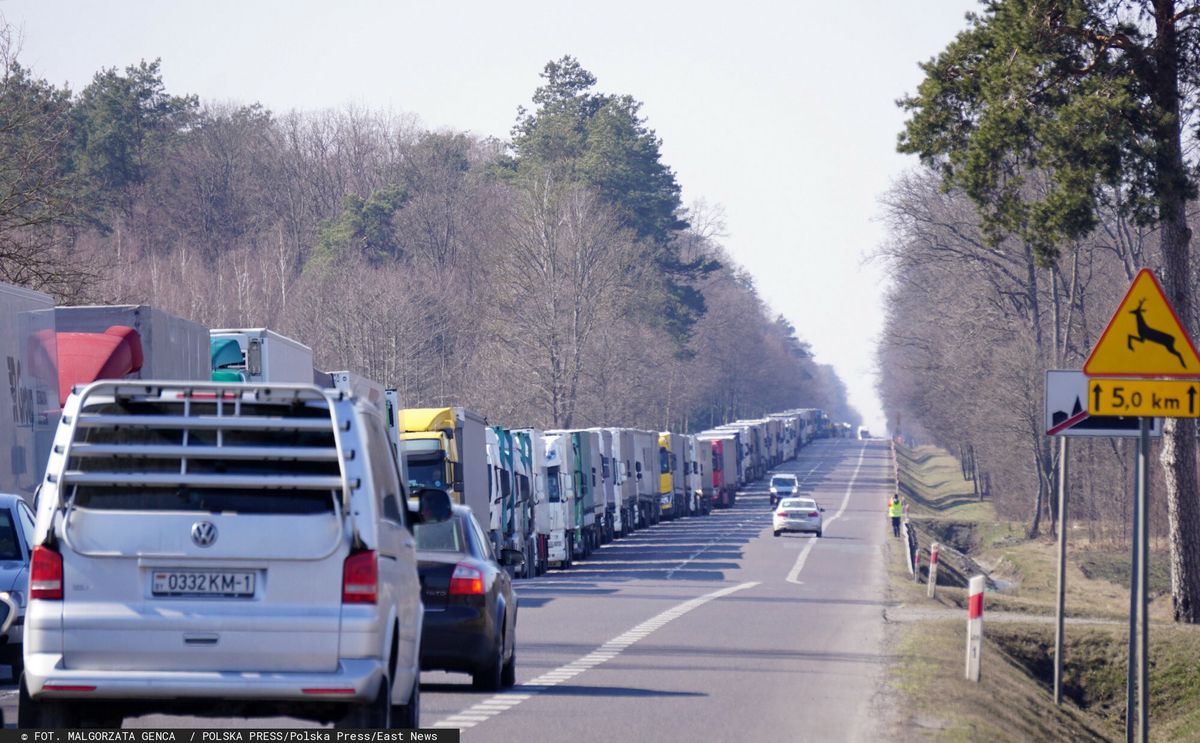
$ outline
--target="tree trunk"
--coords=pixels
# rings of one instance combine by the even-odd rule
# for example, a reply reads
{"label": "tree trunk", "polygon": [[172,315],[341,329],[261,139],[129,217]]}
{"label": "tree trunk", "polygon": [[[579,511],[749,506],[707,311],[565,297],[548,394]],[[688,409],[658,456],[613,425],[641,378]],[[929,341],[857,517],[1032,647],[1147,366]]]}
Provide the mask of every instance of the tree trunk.
{"label": "tree trunk", "polygon": [[[1193,325],[1190,297],[1189,258],[1191,232],[1187,225],[1185,208],[1188,194],[1188,170],[1182,155],[1179,87],[1178,83],[1180,50],[1175,15],[1175,3],[1171,0],[1155,0],[1157,43],[1153,48],[1156,75],[1153,95],[1158,108],[1159,129],[1156,171],[1158,189],[1164,288],[1185,328]],[[1200,623],[1200,489],[1197,482],[1195,425],[1188,419],[1166,419],[1161,456],[1165,477],[1170,537],[1170,557],[1174,619],[1181,622]]]}

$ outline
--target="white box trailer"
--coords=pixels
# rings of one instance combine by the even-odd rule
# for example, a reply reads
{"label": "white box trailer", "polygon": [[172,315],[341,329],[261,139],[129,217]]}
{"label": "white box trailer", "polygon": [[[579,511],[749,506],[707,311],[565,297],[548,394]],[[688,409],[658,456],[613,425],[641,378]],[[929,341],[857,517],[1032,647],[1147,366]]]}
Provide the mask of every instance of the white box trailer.
{"label": "white box trailer", "polygon": [[587,447],[583,461],[591,476],[589,485],[591,497],[591,515],[585,514],[584,521],[584,536],[586,541],[583,555],[585,559],[604,542],[603,536],[605,520],[606,500],[602,472],[603,455],[601,451],[601,436],[598,431],[581,430],[577,432],[581,443]]}
{"label": "white box trailer", "polygon": [[[66,347],[72,339],[72,334],[103,334],[116,326],[132,327],[140,341],[141,362],[140,369],[126,376],[132,379],[207,381],[211,378],[208,331],[202,325],[147,305],[88,305],[84,306],[60,306],[55,308],[55,328],[59,336],[59,357],[63,358],[72,351]],[[95,378],[73,380],[77,383],[90,383]],[[311,384],[311,368],[308,377],[302,381]],[[66,365],[60,364],[60,373]]]}
{"label": "white box trailer", "polygon": [[[242,381],[253,383],[313,383],[314,376],[313,355],[312,349],[302,343],[265,328],[215,329],[210,331],[211,345],[211,372],[241,373]],[[240,361],[230,342],[235,342],[241,354]]]}
{"label": "white box trailer", "polygon": [[694,435],[689,437],[693,443],[697,473],[697,496],[699,500],[700,512],[705,515],[710,513],[716,501],[715,492],[711,475],[713,460],[713,441]]}
{"label": "white box trailer", "polygon": [[522,548],[526,557],[526,562],[521,577],[535,577],[544,573],[547,567],[546,546],[537,522],[537,506],[547,500],[547,483],[544,435],[539,429],[526,428],[511,430],[517,491],[516,496],[517,513],[516,530],[521,536]]}
{"label": "white box trailer", "polygon": [[553,434],[564,434],[574,450],[574,462],[576,477],[576,504],[574,526],[575,532],[574,555],[585,560],[601,543],[601,531],[604,523],[605,499],[603,487],[600,436],[597,431],[585,429],[563,429],[546,432]]}
{"label": "white box trailer", "polygon": [[637,496],[637,525],[643,527],[658,523],[661,512],[659,501],[659,457],[658,434],[651,431],[633,430],[633,465]]}
{"label": "white box trailer", "polygon": [[691,515],[690,503],[692,499],[689,492],[690,468],[688,457],[688,446],[684,434],[670,433],[671,454],[673,455],[672,479],[673,491],[673,516],[677,518],[683,516]]}
{"label": "white box trailer", "polygon": [[5,423],[0,429],[0,491],[17,494],[30,502],[43,477],[61,411],[57,359],[54,301],[50,295],[15,286],[0,284],[0,312],[4,318],[0,325],[0,352],[4,357],[8,394],[0,396],[0,419]]}
{"label": "white box trailer", "polygon": [[738,433],[731,431],[704,431],[696,437],[700,440],[707,442],[711,450],[710,474],[706,480],[711,486],[715,506],[719,508],[730,508],[734,505],[739,484],[738,472],[739,468]]}
{"label": "white box trailer", "polygon": [[752,479],[756,480],[764,477],[770,468],[767,458],[764,438],[766,433],[765,426],[761,421],[750,420],[736,421],[735,424],[744,426],[748,433],[747,441],[750,451],[750,455]]}
{"label": "white box trailer", "polygon": [[697,443],[694,436],[689,434],[681,434],[684,446],[684,467],[686,508],[689,515],[699,515],[703,513],[703,509],[700,496],[702,485],[699,470]]}
{"label": "white box trailer", "polygon": [[737,435],[739,443],[739,469],[742,485],[755,481],[761,476],[759,472],[754,441],[754,430],[751,425],[738,422],[717,427],[714,431],[719,432],[731,432]]}
{"label": "white box trailer", "polygon": [[767,417],[781,421],[783,427],[782,436],[782,456],[784,461],[790,461],[796,457],[802,444],[801,432],[802,422],[798,411],[786,411],[779,413],[774,413]]}
{"label": "white box trailer", "polygon": [[613,455],[615,463],[614,474],[614,483],[618,501],[614,526],[618,535],[623,536],[630,534],[636,529],[638,518],[638,484],[635,467],[636,456],[634,440],[635,432],[631,429],[611,428],[610,431],[613,438]]}
{"label": "white box trailer", "polygon": [[[601,543],[607,543],[612,541],[618,529],[618,490],[616,484],[616,466],[613,436],[611,429],[593,428],[588,431],[597,437],[600,455],[599,480],[597,497],[603,499],[603,515],[598,524],[598,533]],[[598,518],[601,511],[597,508]]]}

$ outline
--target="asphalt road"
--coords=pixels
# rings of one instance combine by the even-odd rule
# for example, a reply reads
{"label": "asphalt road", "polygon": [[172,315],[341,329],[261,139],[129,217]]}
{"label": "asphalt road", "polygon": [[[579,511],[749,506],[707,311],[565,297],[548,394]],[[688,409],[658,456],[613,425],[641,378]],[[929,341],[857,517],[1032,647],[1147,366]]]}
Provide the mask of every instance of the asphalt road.
{"label": "asphalt road", "polygon": [[[891,537],[883,509],[891,483],[889,451],[886,441],[820,440],[779,469],[799,474],[803,489],[825,508],[824,537],[786,534],[773,539],[765,483],[757,483],[739,495],[735,509],[662,524],[606,546],[575,568],[516,583],[519,595],[517,687],[500,695],[473,692],[467,675],[435,673],[422,674],[422,725],[461,728],[463,741],[544,741],[659,740],[871,740],[879,736],[882,675],[888,659],[883,645],[884,569],[880,546]],[[299,721],[211,720],[155,716],[125,721],[128,727],[305,725]],[[15,691],[0,689],[0,706],[10,727],[15,720]]]}

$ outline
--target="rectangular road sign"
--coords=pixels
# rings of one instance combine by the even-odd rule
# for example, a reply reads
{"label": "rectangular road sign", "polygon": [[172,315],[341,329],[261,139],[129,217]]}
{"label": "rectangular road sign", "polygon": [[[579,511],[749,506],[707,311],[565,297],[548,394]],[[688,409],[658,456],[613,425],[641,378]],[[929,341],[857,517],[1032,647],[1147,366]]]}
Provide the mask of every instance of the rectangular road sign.
{"label": "rectangular road sign", "polygon": [[[1088,392],[1088,378],[1079,370],[1048,370],[1046,375],[1045,398],[1045,428],[1047,435],[1077,437],[1138,437],[1140,433],[1140,420],[1134,416],[1101,416],[1089,415],[1087,402]],[[1155,437],[1162,436],[1162,418],[1154,418],[1150,434]]]}
{"label": "rectangular road sign", "polygon": [[1170,417],[1193,418],[1200,417],[1200,383],[1194,380],[1144,380],[1136,379],[1088,378],[1088,413],[1098,415],[1118,415],[1148,417]]}

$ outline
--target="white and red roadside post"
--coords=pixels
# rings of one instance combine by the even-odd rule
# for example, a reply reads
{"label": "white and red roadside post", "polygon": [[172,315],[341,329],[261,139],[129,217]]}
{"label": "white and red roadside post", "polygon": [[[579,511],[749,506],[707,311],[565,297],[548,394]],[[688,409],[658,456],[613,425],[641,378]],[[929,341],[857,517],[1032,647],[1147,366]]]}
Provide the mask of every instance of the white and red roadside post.
{"label": "white and red roadside post", "polygon": [[940,544],[935,542],[931,544],[928,577],[927,598],[935,598]]}
{"label": "white and red roadside post", "polygon": [[982,649],[983,629],[983,604],[985,581],[984,575],[970,577],[969,588],[966,666],[966,679],[978,682],[980,675],[980,658]]}

